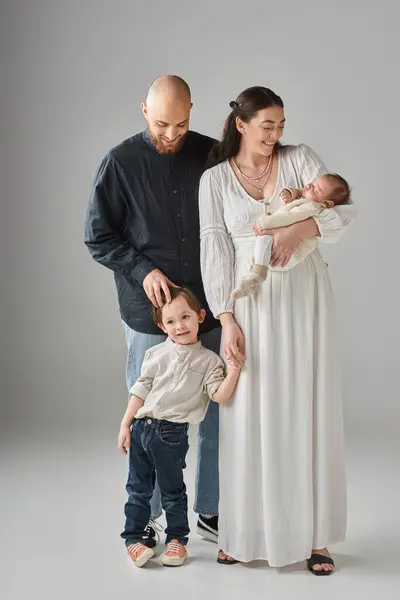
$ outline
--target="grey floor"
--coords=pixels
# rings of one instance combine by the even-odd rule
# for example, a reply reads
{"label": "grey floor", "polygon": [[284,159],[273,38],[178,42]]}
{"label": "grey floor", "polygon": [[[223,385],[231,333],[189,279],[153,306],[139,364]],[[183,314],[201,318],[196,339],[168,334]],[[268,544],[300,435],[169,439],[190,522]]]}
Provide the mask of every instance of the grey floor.
{"label": "grey floor", "polygon": [[[337,563],[337,571],[333,577],[317,578],[308,573],[302,564],[280,570],[272,569],[263,563],[226,567],[216,564],[216,545],[202,541],[193,531],[189,547],[190,559],[181,569],[165,569],[157,560],[142,570],[128,563],[119,534],[123,521],[124,488],[126,463],[115,447],[115,436],[101,432],[83,431],[73,437],[67,433],[55,435],[52,431],[31,431],[31,435],[14,433],[12,437],[3,435],[1,439],[1,480],[2,484],[1,565],[0,593],[2,599],[76,600],[151,597],[202,599],[285,598],[339,598],[368,597],[395,598],[400,581],[400,541],[398,447],[389,440],[348,440],[349,529],[347,542],[332,549]],[[194,449],[193,444],[188,459],[187,482],[191,498],[193,493]]]}

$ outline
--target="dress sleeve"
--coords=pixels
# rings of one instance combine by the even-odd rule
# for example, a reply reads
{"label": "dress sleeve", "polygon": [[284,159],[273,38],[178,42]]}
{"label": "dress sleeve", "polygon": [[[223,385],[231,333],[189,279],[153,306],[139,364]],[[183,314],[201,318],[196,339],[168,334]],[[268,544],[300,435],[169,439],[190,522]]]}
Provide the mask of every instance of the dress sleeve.
{"label": "dress sleeve", "polygon": [[[326,209],[322,210],[317,216],[313,217],[317,224],[320,234],[320,240],[331,243],[337,242],[350,224],[356,219],[357,213],[355,206],[353,204],[349,204]],[[324,164],[314,151],[306,145],[303,144],[298,147],[299,153],[299,163],[298,161],[299,176],[303,186],[312,181],[317,177],[329,172]]]}
{"label": "dress sleeve", "polygon": [[201,259],[201,269],[206,298],[212,312],[215,317],[227,312],[233,312],[233,301],[230,296],[233,289],[234,274],[234,251],[231,239],[226,228],[223,211],[223,203],[221,190],[212,170],[206,170],[200,181],[199,195],[200,237]]}
{"label": "dress sleeve", "polygon": [[139,377],[129,391],[130,394],[138,397],[145,401],[152,388],[154,378],[157,372],[157,367],[158,363],[150,349],[145,352],[145,354],[141,369],[141,373]]}

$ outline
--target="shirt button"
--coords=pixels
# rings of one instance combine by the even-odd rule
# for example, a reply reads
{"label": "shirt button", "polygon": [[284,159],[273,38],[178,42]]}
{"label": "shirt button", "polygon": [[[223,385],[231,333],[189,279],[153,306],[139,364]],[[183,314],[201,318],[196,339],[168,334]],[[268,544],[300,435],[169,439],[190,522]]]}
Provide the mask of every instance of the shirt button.
{"label": "shirt button", "polygon": [[184,266],[187,267],[188,266],[188,262],[184,262]]}
{"label": "shirt button", "polygon": [[185,238],[182,238],[181,241],[184,242],[185,242]]}
{"label": "shirt button", "polygon": [[176,194],[177,192],[176,188],[174,191],[173,189],[173,193]]}
{"label": "shirt button", "polygon": [[148,424],[151,424],[152,422],[151,418],[150,420],[149,418],[147,421]]}
{"label": "shirt button", "polygon": [[176,215],[179,219],[181,216],[181,214],[179,213]]}

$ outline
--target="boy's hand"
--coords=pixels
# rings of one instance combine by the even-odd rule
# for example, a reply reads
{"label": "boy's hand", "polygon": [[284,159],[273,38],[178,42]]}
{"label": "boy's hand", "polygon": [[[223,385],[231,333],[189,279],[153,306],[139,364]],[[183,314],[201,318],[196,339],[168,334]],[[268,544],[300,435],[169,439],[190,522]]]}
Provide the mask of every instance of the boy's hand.
{"label": "boy's hand", "polygon": [[127,451],[130,447],[130,440],[131,436],[130,427],[128,426],[123,426],[121,425],[120,431],[118,437],[118,447],[122,454],[127,454]]}
{"label": "boy's hand", "polygon": [[283,202],[286,204],[292,201],[292,196],[291,192],[287,189],[283,189],[280,194],[280,196]]}

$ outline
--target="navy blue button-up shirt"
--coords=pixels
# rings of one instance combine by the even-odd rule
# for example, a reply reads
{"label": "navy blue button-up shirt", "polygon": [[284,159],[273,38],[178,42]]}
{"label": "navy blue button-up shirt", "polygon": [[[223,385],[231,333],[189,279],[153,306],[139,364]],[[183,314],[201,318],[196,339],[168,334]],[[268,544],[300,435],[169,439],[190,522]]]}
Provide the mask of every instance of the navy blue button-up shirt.
{"label": "navy blue button-up shirt", "polygon": [[96,174],[85,225],[85,242],[93,258],[98,262],[114,271],[114,275],[122,319],[134,330],[146,333],[161,333],[151,318],[151,304],[143,289],[143,281],[149,272],[158,267],[174,284],[188,286],[198,298],[207,313],[206,321],[200,326],[200,332],[206,332],[220,325],[212,316],[206,301],[201,277],[200,262],[198,191],[200,178],[205,169],[206,160],[215,140],[190,130],[186,135],[183,147],[175,154],[161,154],[156,150],[146,132],[135,135],[111,150],[104,158]]}

